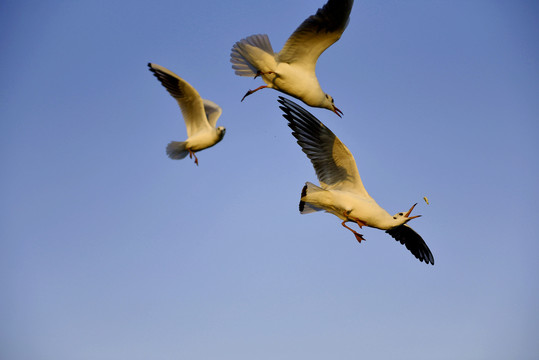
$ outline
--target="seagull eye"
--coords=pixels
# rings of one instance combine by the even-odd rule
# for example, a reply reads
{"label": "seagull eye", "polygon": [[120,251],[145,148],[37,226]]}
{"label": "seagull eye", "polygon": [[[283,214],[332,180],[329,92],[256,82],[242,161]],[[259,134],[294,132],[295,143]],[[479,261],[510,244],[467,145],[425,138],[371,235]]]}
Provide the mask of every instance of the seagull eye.
{"label": "seagull eye", "polygon": [[397,219],[395,215],[393,218],[393,219]]}
{"label": "seagull eye", "polygon": [[402,216],[403,216],[403,213],[400,213],[397,215]]}

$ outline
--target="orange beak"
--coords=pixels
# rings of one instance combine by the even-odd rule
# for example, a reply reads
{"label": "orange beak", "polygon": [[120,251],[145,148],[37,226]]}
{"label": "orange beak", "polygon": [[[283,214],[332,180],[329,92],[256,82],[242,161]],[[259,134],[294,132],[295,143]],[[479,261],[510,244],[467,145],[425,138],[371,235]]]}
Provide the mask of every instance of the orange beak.
{"label": "orange beak", "polygon": [[333,104],[333,112],[337,114],[338,116],[342,118],[343,112],[335,106]]}
{"label": "orange beak", "polygon": [[409,217],[410,214],[417,204],[417,203],[413,205],[405,215],[405,217],[409,219],[409,220],[412,219],[416,218],[421,217],[421,215],[417,215],[415,216]]}

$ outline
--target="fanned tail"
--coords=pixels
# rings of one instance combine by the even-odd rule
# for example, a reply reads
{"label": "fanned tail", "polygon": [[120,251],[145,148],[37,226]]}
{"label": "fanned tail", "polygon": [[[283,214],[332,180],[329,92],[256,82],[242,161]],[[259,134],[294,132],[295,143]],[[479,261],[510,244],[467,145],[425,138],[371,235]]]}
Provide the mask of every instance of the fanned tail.
{"label": "fanned tail", "polygon": [[189,152],[186,148],[186,142],[182,142],[172,141],[167,145],[166,152],[169,157],[170,158],[176,160],[182,159],[186,157],[187,156]]}
{"label": "fanned tail", "polygon": [[309,182],[306,182],[305,186],[303,188],[301,193],[301,197],[299,205],[299,210],[301,214],[306,214],[323,210],[324,209],[318,208],[307,202],[303,200],[307,195],[313,193],[313,192],[324,191],[323,189]]}
{"label": "fanned tail", "polygon": [[268,71],[264,69],[258,69],[255,65],[257,58],[261,58],[265,55],[269,55],[273,57],[274,53],[268,37],[266,34],[256,34],[243,39],[235,43],[231,51],[231,55],[230,62],[232,63],[232,67],[237,75],[242,76],[248,76],[252,77],[256,76],[258,71]]}

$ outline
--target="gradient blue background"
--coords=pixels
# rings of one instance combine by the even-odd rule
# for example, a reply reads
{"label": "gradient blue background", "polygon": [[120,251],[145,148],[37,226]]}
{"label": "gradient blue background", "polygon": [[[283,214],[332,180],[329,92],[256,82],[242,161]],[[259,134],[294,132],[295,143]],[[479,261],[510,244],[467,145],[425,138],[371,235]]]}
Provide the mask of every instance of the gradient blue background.
{"label": "gradient blue background", "polygon": [[[228,61],[232,43],[254,33],[268,33],[277,52],[293,30],[325,1],[289,0],[255,1],[4,1],[0,4],[0,147],[2,174],[0,178],[0,356],[10,360],[160,359],[536,359],[539,352],[538,211],[539,155],[539,5],[536,1],[484,0],[394,1],[356,0],[348,27],[341,40],[321,56],[317,67],[318,79],[345,114],[343,120],[327,110],[309,109],[352,150],[368,192],[392,214],[419,203],[414,213],[424,215],[409,224],[425,238],[437,261],[434,267],[418,262],[404,247],[380,230],[363,229],[367,242],[359,244],[334,216],[321,213],[300,216],[297,206],[304,181],[317,181],[312,167],[295,142],[277,106],[277,91],[263,90],[239,103],[245,91],[263,82],[235,76]],[[187,137],[178,106],[146,68],[150,61],[171,69],[224,109],[218,124],[228,128],[223,142],[199,154],[199,168],[191,160],[173,161],[165,156],[166,143]]]}

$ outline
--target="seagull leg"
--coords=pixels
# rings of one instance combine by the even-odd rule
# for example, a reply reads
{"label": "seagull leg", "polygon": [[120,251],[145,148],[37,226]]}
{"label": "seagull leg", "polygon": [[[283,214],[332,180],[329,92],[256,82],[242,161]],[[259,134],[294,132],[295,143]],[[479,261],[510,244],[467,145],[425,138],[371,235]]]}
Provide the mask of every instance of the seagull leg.
{"label": "seagull leg", "polygon": [[190,149],[188,149],[189,153],[190,160],[193,156],[195,160],[195,163],[198,167],[198,160],[194,152]]}
{"label": "seagull leg", "polygon": [[367,226],[366,222],[364,222],[357,218],[350,217],[351,210],[349,211],[344,211],[343,214],[345,218],[350,219],[345,221],[352,221],[357,223],[360,228],[364,227],[362,226]]}
{"label": "seagull leg", "polygon": [[357,233],[356,231],[349,227],[345,224],[347,220],[344,220],[341,224],[341,225],[349,230],[355,235],[356,239],[360,244],[362,240],[363,241],[367,239],[364,239],[362,234]]}
{"label": "seagull leg", "polygon": [[366,223],[365,223],[358,219],[353,220],[357,223],[360,228],[363,228],[361,227],[366,226]]}
{"label": "seagull leg", "polygon": [[254,93],[255,92],[264,88],[267,88],[267,86],[261,86],[259,87],[254,90],[249,90],[244,96],[241,101],[242,102],[245,98],[246,97]]}
{"label": "seagull leg", "polygon": [[271,71],[267,72],[263,72],[259,70],[258,70],[256,74],[253,79],[256,79],[258,76],[271,74],[275,74],[275,72]]}

